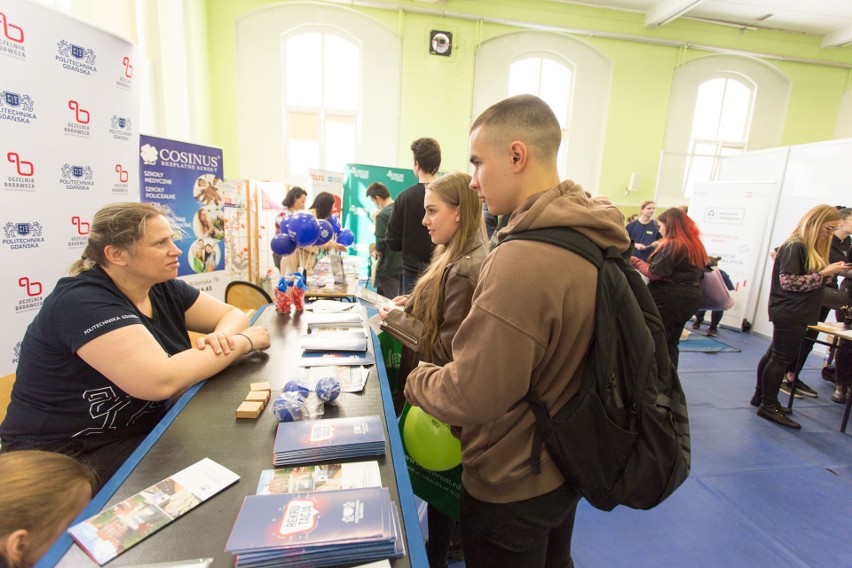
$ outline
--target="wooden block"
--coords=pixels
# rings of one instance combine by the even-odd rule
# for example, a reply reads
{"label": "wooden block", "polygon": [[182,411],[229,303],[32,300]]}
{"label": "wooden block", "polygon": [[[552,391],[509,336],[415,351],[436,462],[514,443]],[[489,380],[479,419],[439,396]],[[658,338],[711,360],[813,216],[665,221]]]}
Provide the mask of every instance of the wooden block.
{"label": "wooden block", "polygon": [[244,418],[255,419],[259,416],[263,409],[265,403],[252,401],[243,401],[236,411],[236,418]]}
{"label": "wooden block", "polygon": [[270,391],[264,390],[257,391],[251,391],[245,396],[245,401],[260,402],[266,404],[270,398],[271,394]]}
{"label": "wooden block", "polygon": [[250,391],[271,391],[271,387],[269,382],[259,382],[255,383],[250,383]]}

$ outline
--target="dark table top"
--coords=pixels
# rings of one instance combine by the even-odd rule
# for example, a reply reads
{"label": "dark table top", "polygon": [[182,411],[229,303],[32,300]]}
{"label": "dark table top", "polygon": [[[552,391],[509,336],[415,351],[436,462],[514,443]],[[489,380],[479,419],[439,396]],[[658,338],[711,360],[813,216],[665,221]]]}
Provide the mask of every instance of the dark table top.
{"label": "dark table top", "polygon": [[[208,558],[214,558],[213,566],[233,566],[234,556],[223,550],[245,496],[254,494],[261,469],[272,469],[272,449],[278,423],[270,410],[271,400],[258,419],[235,419],[235,410],[249,390],[250,383],[268,381],[272,388],[273,398],[287,380],[299,377],[300,337],[306,328],[306,316],[300,312],[286,315],[278,314],[271,305],[260,312],[255,323],[267,327],[272,338],[272,346],[268,351],[248,356],[204,383],[191,398],[184,394],[184,406],[125,480],[115,489],[115,478],[106,484],[105,491],[112,485],[115,491],[102,509],[121,501],[206,457],[237,473],[240,480],[114,559],[108,566],[127,566],[137,564]],[[425,558],[420,530],[417,520],[394,415],[390,409],[391,432],[385,431],[388,442],[386,457],[370,457],[344,461],[378,460],[383,485],[390,490],[392,499],[400,504],[406,536],[406,556],[391,560],[392,568],[405,568]],[[383,365],[372,366],[364,391],[360,393],[341,393],[336,405],[326,404],[324,418],[386,414],[378,376],[384,376]],[[75,543],[56,565],[72,567],[97,566]],[[401,469],[402,497],[397,485],[399,472],[394,467]],[[86,518],[97,511],[85,511]],[[384,399],[390,395],[386,385]]]}

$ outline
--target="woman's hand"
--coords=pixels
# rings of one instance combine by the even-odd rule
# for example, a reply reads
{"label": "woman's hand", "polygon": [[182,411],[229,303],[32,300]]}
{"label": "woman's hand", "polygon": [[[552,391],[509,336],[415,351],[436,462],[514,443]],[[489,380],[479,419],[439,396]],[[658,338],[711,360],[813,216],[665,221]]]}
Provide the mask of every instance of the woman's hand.
{"label": "woman's hand", "polygon": [[819,273],[823,276],[834,276],[834,275],[847,272],[852,266],[843,261],[839,261],[828,265]]}
{"label": "woman's hand", "polygon": [[379,316],[381,320],[385,320],[386,316],[395,308],[382,307],[378,307],[377,310]]}
{"label": "woman's hand", "polygon": [[247,354],[251,352],[267,350],[270,346],[271,342],[268,331],[265,327],[259,326],[252,326],[235,335],[242,336],[242,339],[248,339],[248,345],[245,353]]}
{"label": "woman's hand", "polygon": [[397,296],[392,299],[393,303],[398,306],[404,307],[406,306],[409,299],[409,295],[400,295],[402,296]]}
{"label": "woman's hand", "polygon": [[207,345],[210,345],[216,355],[228,354],[237,347],[233,335],[217,331],[211,333],[197,338],[196,341],[196,347],[200,350],[206,349]]}

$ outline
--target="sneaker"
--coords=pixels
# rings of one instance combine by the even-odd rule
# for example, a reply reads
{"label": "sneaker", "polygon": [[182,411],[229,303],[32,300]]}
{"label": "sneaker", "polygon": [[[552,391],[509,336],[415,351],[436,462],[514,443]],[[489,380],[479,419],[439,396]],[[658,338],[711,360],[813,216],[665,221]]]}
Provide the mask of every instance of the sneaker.
{"label": "sneaker", "polygon": [[831,396],[831,400],[837,403],[844,404],[847,402],[849,394],[848,389],[841,386],[836,386],[833,395]]}
{"label": "sneaker", "polygon": [[[759,407],[762,402],[761,395],[755,394],[750,401],[750,405],[754,407]],[[779,404],[780,411],[784,414],[792,414],[793,410]]]}
{"label": "sneaker", "polygon": [[813,398],[818,398],[818,393],[810,387],[800,380],[796,379],[796,392],[799,393],[799,392],[805,396]]}
{"label": "sneaker", "polygon": [[[788,380],[784,380],[781,385],[780,392],[785,394],[789,396],[791,392],[791,384]],[[795,398],[803,398],[803,396],[799,389],[798,384],[797,385],[795,394]]]}
{"label": "sneaker", "polygon": [[709,328],[706,334],[707,337],[716,337],[717,335],[717,328],[716,328],[710,327],[712,328]]}
{"label": "sneaker", "polygon": [[785,427],[798,430],[801,429],[801,425],[791,419],[783,413],[782,408],[779,403],[768,406],[762,405],[757,409],[757,415],[765,419]]}
{"label": "sneaker", "polygon": [[701,326],[701,322],[696,321],[691,325],[691,329],[695,330],[699,330]]}

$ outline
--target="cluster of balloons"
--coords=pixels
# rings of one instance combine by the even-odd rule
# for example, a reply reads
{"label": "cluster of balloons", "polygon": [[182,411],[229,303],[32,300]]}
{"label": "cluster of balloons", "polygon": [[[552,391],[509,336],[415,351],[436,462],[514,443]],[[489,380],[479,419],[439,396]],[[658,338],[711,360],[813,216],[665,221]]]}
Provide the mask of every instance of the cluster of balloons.
{"label": "cluster of balloons", "polygon": [[336,236],[336,241],[345,246],[351,246],[354,242],[354,233],[350,230],[341,227],[337,216],[332,216],[328,220],[318,219],[313,215],[307,212],[299,211],[299,212],[283,214],[278,219],[280,233],[272,237],[270,244],[272,251],[276,254],[283,256],[291,255],[297,247],[320,246],[326,244]]}

